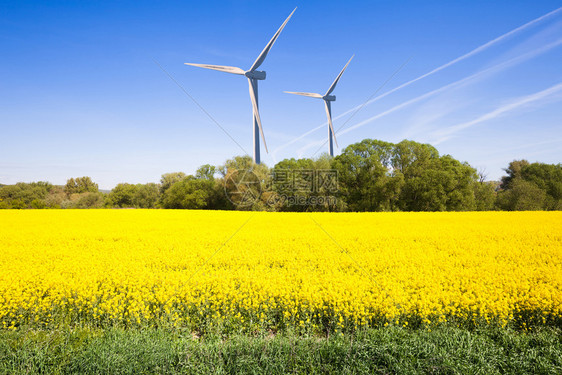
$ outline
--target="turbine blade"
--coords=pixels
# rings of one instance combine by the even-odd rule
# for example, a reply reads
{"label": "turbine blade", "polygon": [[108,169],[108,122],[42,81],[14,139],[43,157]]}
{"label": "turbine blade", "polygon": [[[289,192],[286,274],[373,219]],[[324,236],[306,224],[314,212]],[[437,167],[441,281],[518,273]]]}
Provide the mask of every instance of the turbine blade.
{"label": "turbine blade", "polygon": [[310,97],[317,98],[321,98],[324,97],[320,94],[315,93],[297,92],[293,92],[283,91],[286,93],[298,95]]}
{"label": "turbine blade", "polygon": [[293,11],[284,22],[278,30],[255,61],[250,69],[250,71],[254,71],[255,70],[262,64],[266,57],[269,51],[282,31],[297,8],[296,7]]}
{"label": "turbine blade", "polygon": [[260,132],[261,138],[262,140],[267,153],[268,153],[268,150],[264,135],[263,128],[262,129],[261,119],[259,114],[259,110],[257,102],[256,93],[251,79],[248,79],[249,85],[250,96],[251,98],[253,109],[253,114],[256,121],[257,121]]}
{"label": "turbine blade", "polygon": [[228,66],[212,65],[206,64],[184,63],[185,65],[189,65],[208,69],[220,71],[233,74],[244,75],[245,73],[246,72],[242,69],[237,67]]}
{"label": "turbine blade", "polygon": [[353,59],[354,55],[353,55],[344,67],[335,80],[330,87],[325,95],[329,95],[335,88],[340,78],[346,69],[348,65],[351,61]]}
{"label": "turbine blade", "polygon": [[326,112],[330,129],[336,145],[339,149],[339,145],[338,145],[335,133],[333,126],[331,114],[331,106],[329,102],[325,100],[324,100]]}

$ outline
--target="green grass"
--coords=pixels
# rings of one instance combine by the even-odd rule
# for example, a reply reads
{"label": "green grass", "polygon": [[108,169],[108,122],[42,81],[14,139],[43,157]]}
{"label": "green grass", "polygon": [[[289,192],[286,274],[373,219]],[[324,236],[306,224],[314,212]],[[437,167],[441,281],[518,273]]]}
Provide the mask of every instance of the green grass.
{"label": "green grass", "polygon": [[75,329],[40,331],[0,331],[0,374],[22,373],[139,374],[166,373],[213,374],[233,374],[238,373],[263,374],[312,373],[357,374],[429,373],[440,374],[503,374],[507,373],[532,374],[562,374],[562,332],[557,328],[546,328],[526,333],[508,329],[492,328],[472,331],[448,327],[441,327],[432,331],[388,327],[326,338],[297,336],[287,333],[276,335],[219,337],[210,335],[200,339],[187,332],[160,329],[126,330],[119,328],[101,330]]}

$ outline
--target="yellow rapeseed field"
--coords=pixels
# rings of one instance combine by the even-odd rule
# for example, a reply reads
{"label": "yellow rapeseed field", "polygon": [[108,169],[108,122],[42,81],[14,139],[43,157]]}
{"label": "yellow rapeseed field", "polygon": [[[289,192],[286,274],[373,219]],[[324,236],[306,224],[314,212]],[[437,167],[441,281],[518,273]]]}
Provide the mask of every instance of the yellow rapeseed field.
{"label": "yellow rapeseed field", "polygon": [[562,212],[411,213],[288,213],[144,210],[0,210],[0,327],[11,329],[26,326],[46,327],[58,324],[105,326],[111,325],[140,326],[173,325],[196,331],[213,329],[243,331],[288,329],[339,332],[366,326],[402,325],[430,327],[442,323],[459,325],[492,324],[526,327],[532,324],[560,324],[562,317]]}

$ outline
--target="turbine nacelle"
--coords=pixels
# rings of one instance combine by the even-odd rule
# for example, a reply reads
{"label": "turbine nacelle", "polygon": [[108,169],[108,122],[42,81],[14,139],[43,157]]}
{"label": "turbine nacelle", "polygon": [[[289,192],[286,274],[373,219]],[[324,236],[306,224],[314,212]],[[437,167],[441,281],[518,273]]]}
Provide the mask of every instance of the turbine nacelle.
{"label": "turbine nacelle", "polygon": [[266,152],[268,152],[260,117],[258,105],[258,83],[257,81],[266,79],[266,72],[256,70],[264,61],[267,55],[283,29],[296,10],[296,7],[291,14],[287,18],[271,39],[250,68],[248,71],[237,67],[216,65],[205,64],[185,63],[185,64],[202,68],[220,71],[232,74],[241,75],[247,77],[249,84],[250,97],[253,109],[253,113],[254,151],[254,161],[256,164],[260,164],[260,154],[259,139],[258,132],[261,136]]}
{"label": "turbine nacelle", "polygon": [[341,71],[327,91],[326,94],[322,95],[317,93],[297,92],[293,92],[285,91],[285,93],[293,94],[303,96],[322,99],[324,100],[325,109],[328,121],[329,129],[330,154],[333,158],[333,149],[332,140],[335,141],[337,147],[339,147],[337,143],[336,135],[333,127],[331,111],[331,102],[336,101],[336,96],[331,94],[334,90],[339,80],[354,56],[352,56]]}
{"label": "turbine nacelle", "polygon": [[244,73],[244,74],[247,78],[259,80],[265,80],[266,78],[266,72],[264,71],[253,71],[249,70],[245,72]]}

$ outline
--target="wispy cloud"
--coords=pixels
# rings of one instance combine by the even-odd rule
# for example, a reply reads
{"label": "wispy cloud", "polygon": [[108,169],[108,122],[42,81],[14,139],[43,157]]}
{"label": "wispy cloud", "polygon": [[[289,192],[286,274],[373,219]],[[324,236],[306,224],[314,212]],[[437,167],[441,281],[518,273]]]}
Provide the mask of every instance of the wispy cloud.
{"label": "wispy cloud", "polygon": [[510,102],[472,120],[459,124],[434,132],[435,139],[432,144],[437,145],[451,138],[455,133],[468,128],[504,115],[515,110],[540,102],[554,94],[562,90],[562,82],[561,82],[546,89],[523,97],[518,98]]}
{"label": "wispy cloud", "polygon": [[471,84],[493,74],[496,74],[516,65],[533,58],[550,50],[558,46],[562,45],[562,37],[561,39],[531,51],[485,69],[459,80],[443,86],[397,105],[387,110],[360,122],[338,133],[338,135],[342,135],[368,124],[390,114],[413,104],[424,100],[435,95],[451,89],[460,87],[464,85]]}
{"label": "wispy cloud", "polygon": [[[514,35],[523,31],[549,18],[562,11],[562,6],[544,15],[532,20],[474,49],[469,52],[446,63],[428,72],[376,97],[363,104],[356,106],[333,118],[334,121],[354,111],[363,106],[371,104],[395,92],[445,69],[484,51]],[[279,151],[315,132],[327,126],[327,122],[326,122],[308,131],[288,142],[276,148],[273,152],[274,155]],[[318,144],[318,141],[304,147],[305,150],[314,144]]]}
{"label": "wispy cloud", "polygon": [[[309,135],[327,126],[327,122],[325,122],[325,123],[317,127],[312,129],[301,135],[295,138],[290,141],[283,144],[275,149],[272,153],[272,157],[274,157],[275,158],[277,153],[283,149],[295,143]],[[333,122],[334,121],[342,116],[343,116],[343,114],[341,115],[333,118]],[[349,113],[350,111],[346,112]]]}
{"label": "wispy cloud", "polygon": [[484,44],[461,56],[447,63],[440,66],[425,74],[405,83],[402,85],[382,95],[387,95],[404,87],[408,86],[413,83],[436,73],[444,69],[471,57],[486,50],[495,45],[522,31],[527,29],[536,24],[554,15],[562,10],[562,7],[560,7],[519,27],[508,32]]}

